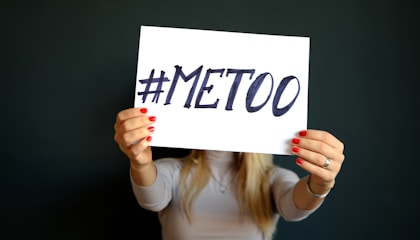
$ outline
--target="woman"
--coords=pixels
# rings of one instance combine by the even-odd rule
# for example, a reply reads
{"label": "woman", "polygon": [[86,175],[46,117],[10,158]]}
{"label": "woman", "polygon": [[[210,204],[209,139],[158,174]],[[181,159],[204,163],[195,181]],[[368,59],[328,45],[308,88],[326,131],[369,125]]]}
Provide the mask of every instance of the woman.
{"label": "woman", "polygon": [[119,112],[116,117],[114,138],[123,153],[127,155],[130,161],[130,174],[133,191],[140,206],[146,209],[158,212],[162,228],[162,239],[253,239],[271,239],[274,233],[277,220],[281,217],[288,221],[298,221],[307,217],[316,210],[333,187],[344,160],[344,145],[330,133],[318,130],[303,130],[291,139],[291,152],[297,156],[296,164],[309,173],[307,177],[299,178],[295,172],[273,165],[272,156],[267,154],[226,152],[222,151],[192,150],[189,156],[182,158],[166,158],[153,161],[150,144],[154,130],[155,116],[148,116],[146,108],[131,108]]}

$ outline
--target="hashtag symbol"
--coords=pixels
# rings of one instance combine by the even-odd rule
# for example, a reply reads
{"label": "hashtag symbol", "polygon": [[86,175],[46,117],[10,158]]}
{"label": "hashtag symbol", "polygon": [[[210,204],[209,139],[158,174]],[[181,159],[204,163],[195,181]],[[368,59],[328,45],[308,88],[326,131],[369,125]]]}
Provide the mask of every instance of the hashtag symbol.
{"label": "hashtag symbol", "polygon": [[[165,72],[163,71],[162,70],[159,78],[154,78],[154,72],[155,70],[153,69],[150,74],[149,78],[140,80],[138,81],[142,84],[146,84],[145,88],[143,92],[139,92],[137,93],[140,97],[142,94],[142,100],[144,104],[146,100],[146,99],[149,94],[154,94],[152,101],[153,102],[158,103],[159,98],[160,94],[164,92],[162,89],[162,86],[163,82],[167,82],[170,80],[169,79],[165,77]],[[156,89],[152,91],[150,91],[150,89],[151,85],[157,83]]]}

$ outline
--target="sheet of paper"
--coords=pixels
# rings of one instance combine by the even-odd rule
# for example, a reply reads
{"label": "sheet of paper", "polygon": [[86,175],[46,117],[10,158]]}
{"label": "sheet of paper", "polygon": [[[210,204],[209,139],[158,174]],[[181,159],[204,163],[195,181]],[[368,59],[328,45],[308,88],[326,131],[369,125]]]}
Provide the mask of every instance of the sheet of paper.
{"label": "sheet of paper", "polygon": [[194,149],[202,149],[266,153],[285,155],[290,155],[290,142],[297,132],[307,128],[308,88],[310,41],[309,37],[285,36],[231,32],[148,26],[141,26],[140,35],[134,107],[148,107],[148,114],[156,116],[155,129],[153,135],[152,146]]}

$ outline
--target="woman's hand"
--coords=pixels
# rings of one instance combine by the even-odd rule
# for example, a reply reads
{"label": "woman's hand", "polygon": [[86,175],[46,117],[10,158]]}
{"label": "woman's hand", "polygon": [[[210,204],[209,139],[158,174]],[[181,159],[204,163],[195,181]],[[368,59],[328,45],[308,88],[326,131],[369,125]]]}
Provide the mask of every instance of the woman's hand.
{"label": "woman's hand", "polygon": [[154,127],[152,125],[155,121],[155,116],[147,116],[147,108],[130,108],[121,111],[117,115],[114,127],[115,132],[114,139],[118,144],[121,150],[130,160],[132,167],[136,167],[140,168],[152,162],[152,152],[149,144],[152,139],[151,135],[154,131]]}
{"label": "woman's hand", "polygon": [[342,165],[345,158],[344,153],[344,144],[331,134],[325,131],[317,130],[306,130],[299,132],[299,136],[292,139],[292,153],[298,156],[296,163],[311,175],[310,182],[310,188],[316,193],[321,194],[326,192],[331,189],[334,185],[336,177],[340,171]]}

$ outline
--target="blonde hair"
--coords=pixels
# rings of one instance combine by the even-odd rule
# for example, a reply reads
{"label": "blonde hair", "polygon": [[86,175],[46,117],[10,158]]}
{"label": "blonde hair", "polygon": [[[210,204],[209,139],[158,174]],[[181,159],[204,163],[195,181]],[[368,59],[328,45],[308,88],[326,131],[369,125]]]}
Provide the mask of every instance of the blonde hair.
{"label": "blonde hair", "polygon": [[[274,213],[271,193],[270,188],[270,173],[274,166],[271,154],[245,153],[235,153],[235,157],[237,161],[236,167],[237,173],[237,186],[236,193],[242,214],[250,214],[253,220],[262,231],[267,239],[270,239],[275,229]],[[204,161],[204,151],[200,150],[192,150],[191,154],[183,159],[183,167],[180,176],[180,190],[181,208],[190,222],[192,217],[191,208],[193,203],[199,194],[208,182],[211,176],[210,169],[206,161]],[[195,168],[194,174],[190,171]]]}

